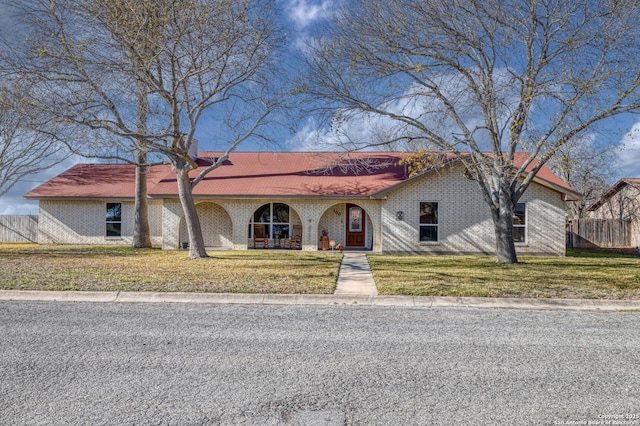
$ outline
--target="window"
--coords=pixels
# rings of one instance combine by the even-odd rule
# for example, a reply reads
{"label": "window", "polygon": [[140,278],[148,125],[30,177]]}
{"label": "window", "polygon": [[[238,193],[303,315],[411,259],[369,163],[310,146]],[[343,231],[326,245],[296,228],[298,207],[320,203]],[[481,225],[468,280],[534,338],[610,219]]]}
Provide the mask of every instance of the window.
{"label": "window", "polygon": [[421,242],[438,242],[438,202],[420,202],[420,225],[419,236]]}
{"label": "window", "polygon": [[513,221],[513,237],[515,243],[526,243],[526,203],[517,203],[515,207]]}
{"label": "window", "polygon": [[122,231],[122,224],[121,203],[106,203],[106,237],[121,237]]}
{"label": "window", "polygon": [[349,232],[362,232],[362,208],[355,206],[354,207],[350,207],[349,212]]}
{"label": "window", "polygon": [[251,221],[249,233],[251,238],[253,235],[253,224],[264,224],[266,229],[267,235],[270,239],[288,238],[289,236],[290,217],[289,212],[289,206],[282,203],[269,203],[263,205],[255,211]]}

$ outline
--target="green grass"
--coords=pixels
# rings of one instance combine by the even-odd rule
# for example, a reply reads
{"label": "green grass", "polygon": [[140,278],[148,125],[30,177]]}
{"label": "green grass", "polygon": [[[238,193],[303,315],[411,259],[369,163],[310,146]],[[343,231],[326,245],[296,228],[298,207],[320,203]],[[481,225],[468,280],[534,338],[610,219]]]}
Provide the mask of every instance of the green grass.
{"label": "green grass", "polygon": [[185,251],[165,251],[154,249],[135,250],[128,247],[54,246],[40,246],[33,244],[0,244],[0,289],[67,290],[92,291],[132,291],[201,292],[331,294],[335,291],[336,280],[342,255],[335,253],[308,253],[297,251],[221,251],[209,252],[210,258],[199,260],[189,260]]}
{"label": "green grass", "polygon": [[610,299],[640,299],[640,258],[636,255],[599,251],[573,251],[569,250],[566,257],[520,257],[520,263],[513,265],[496,264],[494,257],[484,256],[405,256],[369,255],[368,259],[373,271],[379,294],[387,295],[505,297],[563,298]]}
{"label": "green grass", "polygon": [[[132,291],[333,294],[342,255],[338,253],[287,251],[209,251],[210,259],[189,260],[185,251],[137,250],[127,247],[41,246],[33,244],[0,244],[0,289],[64,290],[69,291]],[[368,257],[380,295],[386,295],[565,298],[610,299],[640,299],[640,259],[638,255],[601,251],[570,251],[566,257],[521,257],[518,265],[497,264],[492,256],[397,256],[370,254]]]}

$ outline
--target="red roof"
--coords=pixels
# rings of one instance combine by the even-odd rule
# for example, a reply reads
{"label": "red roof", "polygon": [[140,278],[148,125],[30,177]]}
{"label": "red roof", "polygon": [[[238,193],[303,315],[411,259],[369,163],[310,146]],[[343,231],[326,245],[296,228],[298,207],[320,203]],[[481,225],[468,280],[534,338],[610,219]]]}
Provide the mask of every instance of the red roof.
{"label": "red roof", "polygon": [[[135,166],[126,164],[77,164],[64,172],[25,194],[25,198],[52,198],[56,199],[77,198],[134,198],[135,178]],[[151,181],[162,172],[155,166],[149,175],[149,181]]]}
{"label": "red roof", "polygon": [[[320,196],[324,195],[345,196],[368,196],[407,179],[405,168],[397,164],[404,154],[398,153],[367,153],[349,154],[348,158],[335,153],[311,153],[289,152],[280,153],[240,152],[231,154],[228,161],[205,177],[193,190],[194,196]],[[177,194],[177,187],[175,175],[162,180],[149,189],[150,196],[163,196]],[[215,157],[215,153],[200,153],[200,158]],[[190,176],[196,176],[198,171],[192,171]],[[202,168],[208,163],[204,162]]]}
{"label": "red roof", "polygon": [[[222,165],[208,174],[193,190],[195,197],[259,197],[272,196],[295,197],[331,196],[346,197],[369,197],[409,180],[405,167],[398,164],[399,160],[408,154],[395,152],[376,152],[341,154],[336,153],[266,152],[234,152]],[[78,164],[26,194],[26,198],[40,199],[101,198],[134,199],[135,166],[107,164]],[[177,186],[175,173],[169,165],[152,166],[148,178],[148,193],[150,197],[177,197]],[[538,172],[537,181],[566,194],[575,193],[572,189],[545,166]],[[191,172],[192,177],[211,162],[206,160],[215,157],[216,153],[200,152],[199,169]],[[526,157],[519,155],[516,160],[523,161]]]}
{"label": "red roof", "polygon": [[[582,199],[585,197],[576,191],[559,177],[549,168],[545,165],[543,165],[538,172],[534,180],[544,185],[549,186],[565,194],[568,201],[577,201]],[[514,156],[514,165],[522,164],[529,158],[531,154],[527,152],[516,152]],[[538,163],[537,159],[534,159],[530,165],[525,170],[529,171]]]}

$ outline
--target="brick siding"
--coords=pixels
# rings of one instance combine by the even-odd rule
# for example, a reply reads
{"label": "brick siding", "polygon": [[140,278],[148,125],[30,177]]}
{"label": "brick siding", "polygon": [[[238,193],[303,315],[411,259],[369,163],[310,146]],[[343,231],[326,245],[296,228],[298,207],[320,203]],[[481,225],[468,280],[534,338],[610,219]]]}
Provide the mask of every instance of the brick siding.
{"label": "brick siding", "polygon": [[[476,183],[463,177],[461,166],[457,165],[425,176],[397,189],[389,194],[382,208],[382,228],[383,252],[398,253],[450,253],[495,254],[495,233],[490,211],[483,198]],[[519,254],[537,254],[564,255],[564,204],[559,193],[533,183],[519,202],[527,202],[527,242],[516,247]],[[419,203],[421,202],[438,202],[439,241],[435,243],[419,242]],[[403,220],[397,218],[397,212],[403,212]]]}
{"label": "brick siding", "polygon": [[[95,201],[80,201],[40,200],[38,240],[39,244],[76,244],[99,245],[131,245],[133,240],[134,203],[130,201],[107,200]],[[106,202],[120,202],[122,206],[122,236],[118,238],[106,237]],[[158,201],[150,201],[148,207],[152,245],[159,247],[162,243],[162,233],[157,220],[162,209],[162,203]]]}
{"label": "brick siding", "polygon": [[[464,178],[458,165],[425,176],[391,191],[384,200],[366,199],[350,201],[366,211],[366,248],[376,252],[433,254],[438,253],[472,253],[495,254],[495,237],[490,212],[475,183]],[[321,229],[327,229],[330,238],[345,246],[346,226],[346,201],[342,199],[319,198],[315,199],[277,199],[224,199],[199,201],[196,207],[201,221],[206,246],[239,250],[250,248],[249,225],[253,213],[265,203],[276,202],[290,205],[290,223],[303,225],[302,250],[318,251]],[[52,201],[40,200],[39,242],[45,244],[84,244],[103,245],[108,244],[131,245],[133,229],[133,201],[122,201],[122,238],[105,238],[105,215],[106,201]],[[563,255],[565,248],[564,237],[564,204],[559,193],[533,183],[520,201],[527,203],[527,243],[517,246],[518,254],[538,254]],[[149,204],[149,218],[153,244],[164,249],[179,249],[187,239],[181,205],[177,199],[152,200]],[[419,205],[421,201],[438,202],[439,238],[438,243],[419,243]],[[396,217],[399,211],[403,212],[403,219]]]}

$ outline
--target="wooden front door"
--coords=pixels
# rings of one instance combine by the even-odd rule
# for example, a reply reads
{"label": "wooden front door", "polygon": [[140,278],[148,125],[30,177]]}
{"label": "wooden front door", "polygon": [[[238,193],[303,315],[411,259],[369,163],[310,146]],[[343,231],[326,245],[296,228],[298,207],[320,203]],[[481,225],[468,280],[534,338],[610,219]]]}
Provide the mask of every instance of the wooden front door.
{"label": "wooden front door", "polygon": [[365,247],[365,211],[361,208],[353,204],[347,204],[346,225],[346,247]]}

